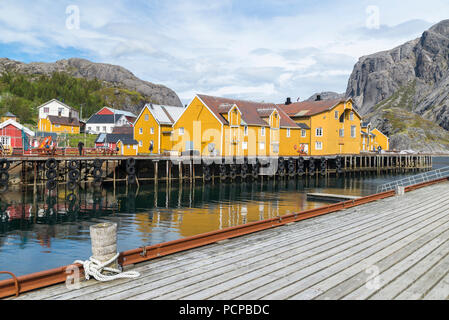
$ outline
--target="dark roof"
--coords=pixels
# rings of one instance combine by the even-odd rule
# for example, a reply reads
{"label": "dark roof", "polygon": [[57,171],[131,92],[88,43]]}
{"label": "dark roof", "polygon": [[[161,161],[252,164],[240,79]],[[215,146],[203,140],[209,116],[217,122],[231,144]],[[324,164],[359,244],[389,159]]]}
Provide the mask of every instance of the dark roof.
{"label": "dark roof", "polygon": [[121,140],[123,142],[131,140],[133,140],[133,134],[111,134],[99,133],[95,142],[96,143],[117,143],[118,140]]}
{"label": "dark roof", "polygon": [[75,118],[71,117],[73,118],[66,117],[54,116],[48,115],[50,116],[47,116],[49,120],[52,124],[57,124],[71,126],[80,126],[79,120]]}
{"label": "dark roof", "polygon": [[123,144],[130,145],[134,145],[139,143],[135,140],[134,140],[132,136],[130,137],[124,137],[123,139],[119,139]]}
{"label": "dark roof", "polygon": [[89,124],[93,124],[91,123],[98,124],[115,124],[123,115],[130,123],[134,123],[134,122],[136,118],[134,117],[126,116],[122,114],[111,114],[113,115],[107,114],[93,114],[86,123]]}
{"label": "dark roof", "polygon": [[114,120],[114,115],[105,115],[93,114],[86,123],[87,124],[95,123],[96,125],[97,123],[104,124],[108,123],[110,124],[114,124],[115,122],[122,115],[115,115],[115,119]]}
{"label": "dark roof", "polygon": [[106,137],[105,142],[108,143],[115,143],[119,140],[125,141],[126,140],[133,139],[133,135],[131,134],[107,134]]}
{"label": "dark roof", "polygon": [[6,112],[5,117],[17,117],[15,115],[10,112]]}

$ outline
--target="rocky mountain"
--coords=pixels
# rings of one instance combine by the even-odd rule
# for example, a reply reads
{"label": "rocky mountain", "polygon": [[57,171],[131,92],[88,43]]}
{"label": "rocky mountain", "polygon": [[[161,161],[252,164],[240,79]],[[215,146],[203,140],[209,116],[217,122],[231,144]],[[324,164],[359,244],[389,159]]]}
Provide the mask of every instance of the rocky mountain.
{"label": "rocky mountain", "polygon": [[306,100],[307,101],[314,101],[316,100],[318,95],[320,95],[320,98],[323,100],[328,100],[341,99],[345,98],[345,93],[341,93],[341,94],[335,92],[325,91],[327,92],[316,93]]}
{"label": "rocky mountain", "polygon": [[[444,20],[424,32],[420,38],[413,40],[393,49],[361,57],[355,66],[348,82],[346,97],[352,97],[361,114],[391,136],[394,147],[401,149],[409,148],[420,151],[440,150],[449,150],[448,132],[449,126],[449,20]],[[421,146],[417,145],[418,138],[416,131],[426,131],[426,144]],[[415,129],[414,133],[399,125],[404,118],[411,120],[410,127]],[[434,133],[436,138],[431,139]],[[441,128],[447,129],[441,132]]]}
{"label": "rocky mountain", "polygon": [[[178,106],[182,106],[180,99],[174,91],[164,86],[141,80],[128,70],[122,67],[114,65],[99,63],[95,63],[84,59],[74,58],[64,60],[60,60],[53,63],[43,63],[37,62],[28,64],[4,58],[0,58],[0,74],[6,71],[30,75],[50,75],[56,72],[64,72],[78,78],[97,79],[104,82],[104,94],[111,107],[121,108],[138,113],[144,103],[149,102]],[[137,93],[139,97],[137,103],[135,97],[132,93]]]}

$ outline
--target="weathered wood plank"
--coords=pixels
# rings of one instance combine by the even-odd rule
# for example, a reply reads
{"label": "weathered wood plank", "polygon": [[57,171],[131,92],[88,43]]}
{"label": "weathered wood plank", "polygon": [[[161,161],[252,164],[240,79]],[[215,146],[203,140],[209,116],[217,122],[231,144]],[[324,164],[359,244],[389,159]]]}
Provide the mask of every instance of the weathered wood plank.
{"label": "weathered wood plank", "polygon": [[[276,254],[275,261],[266,260],[265,263],[272,269],[276,265],[275,262],[279,260],[283,259],[290,262],[293,262],[292,258],[302,258],[300,252],[294,251],[295,248],[289,247],[289,250],[285,250],[287,256],[282,256],[282,253]],[[237,275],[237,283],[233,283],[234,279],[230,280],[231,276],[227,275],[221,275],[221,277],[227,277],[228,281],[223,281],[223,286],[228,287],[234,286],[240,290],[243,288],[240,284],[243,283],[247,284],[249,280],[244,277],[247,275],[241,276],[243,275],[239,274]],[[272,275],[273,270],[257,270],[257,269],[253,272],[256,273],[254,281],[258,284],[260,282],[258,278],[259,274],[268,274]],[[319,245],[315,247],[321,250],[325,253],[323,254],[332,255],[336,253],[331,250],[325,246],[321,243],[315,243]],[[203,299],[207,297],[207,294],[213,294],[205,290],[201,290],[201,296],[189,296],[186,298],[199,299]],[[305,249],[305,253],[311,257],[316,252],[311,248],[303,247],[301,243],[297,247]],[[221,289],[214,284],[209,290],[216,291]],[[330,244],[334,246],[339,243],[335,243],[334,239],[328,238]],[[278,263],[281,270],[285,268],[285,263],[281,262]],[[386,221],[384,226],[380,227],[380,229],[384,227],[389,224]],[[360,238],[362,239],[356,239],[361,242],[362,242],[366,239]],[[304,268],[304,265],[295,266],[299,268]],[[231,293],[228,298],[234,298]],[[181,291],[176,291],[176,293],[178,296]],[[214,298],[221,298],[218,296],[214,296]],[[360,237],[359,233],[355,238]],[[215,282],[218,278],[213,278]],[[348,245],[354,245],[352,242]]]}
{"label": "weathered wood plank", "polygon": [[[278,240],[277,239],[273,240],[276,241],[274,242],[278,244]],[[273,233],[272,229],[271,231],[269,231],[267,232]],[[271,239],[273,235],[270,235],[270,237]],[[221,257],[224,258],[226,257]],[[310,221],[312,221],[311,219]],[[257,249],[256,247],[255,249]],[[203,264],[202,262],[201,264]]]}
{"label": "weathered wood plank", "polygon": [[444,212],[418,222],[412,221],[404,225],[404,231],[392,230],[386,233],[383,233],[376,245],[362,245],[345,252],[341,255],[322,261],[308,268],[303,269],[292,274],[288,278],[281,278],[265,286],[264,290],[266,294],[260,297],[264,299],[281,299],[294,298],[295,294],[306,289],[316,283],[321,281],[334,274],[345,269],[352,270],[359,272],[365,269],[380,260],[379,257],[383,258],[405,245],[409,243],[417,237],[433,229],[439,224],[438,220],[444,217]]}
{"label": "weathered wood plank", "polygon": [[421,277],[432,266],[439,262],[449,251],[449,233],[445,232],[423,246],[385,272],[379,275],[381,282],[384,286],[379,291],[367,297],[370,299],[392,300],[411,284]]}
{"label": "weathered wood plank", "polygon": [[[340,299],[349,294],[360,287],[367,284],[366,283],[369,278],[369,274],[364,270],[344,281],[338,282],[338,279],[336,285],[330,289],[326,290],[322,289],[321,291],[325,291],[324,293],[314,298],[318,299],[333,299],[331,300]],[[439,230],[433,230],[433,231],[423,236],[413,243],[402,248],[393,254],[378,262],[376,266],[379,272],[383,272],[395,264],[398,260],[402,260],[414,252],[421,245],[431,240],[439,235]]]}
{"label": "weathered wood plank", "polygon": [[[276,245],[274,249],[275,250],[279,251],[279,245]],[[177,280],[172,282],[176,283],[180,283],[178,281],[181,279],[175,279]],[[299,247],[304,247],[303,244],[300,244]],[[291,251],[291,248],[289,248],[289,250],[287,249],[286,251]],[[193,281],[192,279],[188,279],[187,281]],[[291,243],[290,239],[287,240]],[[156,292],[153,290],[152,290],[152,292]],[[307,248],[302,248],[305,249],[309,249]],[[223,272],[223,270],[219,271],[222,272]],[[141,289],[143,289],[142,287]],[[145,289],[147,289],[146,287]],[[151,288],[153,289],[155,288]],[[164,290],[166,290],[165,288]],[[115,298],[117,298],[116,296]]]}
{"label": "weathered wood plank", "polygon": [[[358,243],[364,241],[366,237],[362,237],[360,233],[356,233],[357,231],[364,230],[364,232],[372,231],[375,227],[371,225],[371,229],[367,229],[365,224],[364,228],[357,228],[347,229],[351,232],[342,232],[345,230],[340,230],[336,233],[323,239],[314,240],[313,243],[316,246],[308,247],[301,243],[295,243],[295,246],[290,246],[285,251],[286,255],[283,255],[283,252],[278,249],[277,255],[273,258],[265,260],[265,264],[268,264],[271,268],[275,266],[275,263],[280,263],[280,268],[284,268],[285,264],[278,261],[283,259],[291,261],[292,256],[296,258],[302,257],[300,253],[305,253],[309,255],[316,254],[323,252],[328,255],[336,254],[336,248],[342,250],[343,246],[337,247],[337,245],[344,244],[347,246],[355,245],[352,241],[356,239]],[[256,273],[254,281],[258,282],[257,279],[259,273],[270,273],[274,270],[253,270],[253,266],[249,265],[250,268],[236,274],[239,279],[234,279],[239,282],[244,283],[248,281],[246,272]],[[233,278],[233,276],[228,274],[222,274],[221,276],[213,278],[214,284],[208,283],[208,286],[213,287],[213,290],[217,290],[216,283],[219,279],[223,279],[223,286],[231,286],[231,283],[225,281]],[[377,230],[383,228],[389,224],[391,225],[392,221],[387,219],[381,226],[377,226]],[[170,298],[180,297],[180,295],[184,290],[176,290],[175,296],[166,297],[172,299]],[[243,286],[237,286],[240,283],[234,284],[241,290]],[[195,286],[200,287],[201,283],[196,283]],[[304,249],[296,252],[297,248]],[[193,289],[193,287],[189,287],[189,291]],[[219,298],[218,296],[214,296],[214,298]],[[204,290],[201,291],[205,294]],[[232,283],[235,280],[231,280]]]}
{"label": "weathered wood plank", "polygon": [[[334,292],[338,297],[349,296],[361,288],[361,275],[369,264],[378,263],[387,282],[378,293],[386,292],[389,297],[399,297],[409,289],[413,298],[417,295],[408,281],[432,280],[435,285],[428,289],[428,297],[440,297],[446,288],[444,268],[449,262],[445,251],[449,245],[449,203],[446,183],[418,190],[399,197],[390,198],[358,207],[300,222],[292,225],[269,230],[169,256],[138,265],[134,268],[142,273],[142,278],[102,283],[91,281],[81,283],[82,289],[68,291],[63,284],[24,295],[21,299],[177,299],[183,298],[194,299],[246,299],[325,298]],[[365,298],[378,296],[363,291]],[[436,272],[438,276],[432,277],[432,272]],[[338,291],[339,285],[344,289]]]}
{"label": "weathered wood plank", "polygon": [[431,268],[423,275],[414,282],[408,284],[409,286],[394,299],[402,300],[418,300],[423,298],[427,292],[429,292],[449,271],[449,252],[446,252],[446,255],[436,264]]}

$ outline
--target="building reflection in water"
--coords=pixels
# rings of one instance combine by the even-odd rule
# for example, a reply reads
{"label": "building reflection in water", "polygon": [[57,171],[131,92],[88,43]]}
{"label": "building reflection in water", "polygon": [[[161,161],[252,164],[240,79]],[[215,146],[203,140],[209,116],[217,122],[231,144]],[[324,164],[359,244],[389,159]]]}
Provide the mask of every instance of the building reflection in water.
{"label": "building reflection in water", "polygon": [[[163,183],[142,185],[137,189],[123,187],[113,190],[111,185],[96,189],[88,185],[80,187],[72,193],[66,189],[65,185],[59,185],[57,192],[51,194],[40,188],[34,196],[33,190],[20,191],[10,191],[0,196],[0,266],[16,259],[14,253],[18,250],[31,255],[38,250],[50,254],[45,257],[50,260],[58,253],[68,261],[59,261],[59,256],[55,257],[52,265],[56,267],[70,263],[70,251],[74,250],[73,257],[80,258],[80,252],[87,256],[90,250],[89,226],[100,222],[110,221],[118,224],[119,247],[121,251],[172,240],[301,211],[317,207],[324,204],[306,201],[306,192],[324,192],[363,195],[372,193],[378,183],[369,183],[371,177],[348,179],[319,179],[313,178],[276,181],[264,178],[264,181],[208,184],[169,184]],[[0,268],[6,270],[22,267],[18,258],[9,268]],[[29,273],[28,270],[17,274]]]}

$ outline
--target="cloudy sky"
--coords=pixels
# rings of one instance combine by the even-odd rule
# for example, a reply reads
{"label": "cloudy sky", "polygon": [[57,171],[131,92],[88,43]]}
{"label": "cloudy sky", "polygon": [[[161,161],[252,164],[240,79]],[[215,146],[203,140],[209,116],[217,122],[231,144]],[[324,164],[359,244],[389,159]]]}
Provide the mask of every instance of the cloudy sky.
{"label": "cloudy sky", "polygon": [[315,92],[326,91],[344,92],[353,66],[361,56],[392,48],[417,37],[433,24],[448,18],[449,0],[387,0],[383,1],[345,0],[338,1],[286,0],[107,0],[60,1],[50,0],[0,0],[0,56],[27,62],[49,62],[72,57],[86,58],[93,61],[120,65],[128,69],[141,79],[165,85],[175,90],[183,102],[187,102],[197,93],[248,99],[259,101],[282,102],[287,97],[306,99]]}

